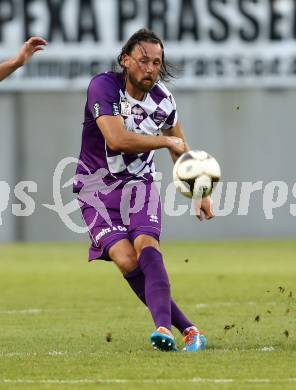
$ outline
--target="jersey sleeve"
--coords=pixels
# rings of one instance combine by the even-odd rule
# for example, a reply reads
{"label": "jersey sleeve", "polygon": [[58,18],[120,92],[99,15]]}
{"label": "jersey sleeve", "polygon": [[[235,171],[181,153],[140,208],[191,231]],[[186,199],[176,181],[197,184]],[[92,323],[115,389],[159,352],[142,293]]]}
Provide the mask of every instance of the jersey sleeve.
{"label": "jersey sleeve", "polygon": [[96,119],[100,116],[105,115],[116,116],[120,114],[119,107],[119,92],[118,88],[113,80],[107,75],[103,74],[99,76],[92,79],[89,85],[87,96],[88,107],[93,116],[94,119]]}
{"label": "jersey sleeve", "polygon": [[174,99],[172,94],[170,94],[168,98],[170,100],[172,108],[172,110],[165,122],[162,128],[165,130],[176,126],[178,119],[178,115],[177,110],[176,103]]}

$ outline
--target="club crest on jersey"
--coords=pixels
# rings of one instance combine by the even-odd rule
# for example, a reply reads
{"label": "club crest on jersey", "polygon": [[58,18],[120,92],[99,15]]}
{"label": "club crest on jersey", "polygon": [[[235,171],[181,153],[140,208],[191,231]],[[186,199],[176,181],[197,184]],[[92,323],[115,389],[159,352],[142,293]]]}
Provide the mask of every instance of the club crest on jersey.
{"label": "club crest on jersey", "polygon": [[120,114],[123,116],[130,116],[131,114],[131,106],[127,99],[125,98],[121,98],[120,101]]}

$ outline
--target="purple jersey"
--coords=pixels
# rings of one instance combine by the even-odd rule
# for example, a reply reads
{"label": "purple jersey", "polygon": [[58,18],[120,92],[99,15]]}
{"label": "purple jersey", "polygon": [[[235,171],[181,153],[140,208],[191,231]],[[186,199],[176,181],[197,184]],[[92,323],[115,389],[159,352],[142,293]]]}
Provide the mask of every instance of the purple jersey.
{"label": "purple jersey", "polygon": [[[101,168],[105,169],[107,174],[103,179],[110,182],[119,181],[126,182],[132,180],[153,180],[155,169],[153,159],[154,151],[137,154],[118,153],[111,150],[106,143],[101,131],[97,125],[96,120],[99,116],[106,115],[114,116],[122,114],[127,130],[151,136],[156,136],[160,134],[161,129],[167,129],[176,125],[177,119],[176,105],[172,95],[162,82],[158,81],[144,97],[143,101],[139,101],[130,96],[125,89],[124,77],[122,73],[107,72],[96,76],[91,81],[88,89],[81,149],[76,175],[86,175],[93,174]],[[78,178],[74,183],[74,192],[79,192],[83,181]]]}

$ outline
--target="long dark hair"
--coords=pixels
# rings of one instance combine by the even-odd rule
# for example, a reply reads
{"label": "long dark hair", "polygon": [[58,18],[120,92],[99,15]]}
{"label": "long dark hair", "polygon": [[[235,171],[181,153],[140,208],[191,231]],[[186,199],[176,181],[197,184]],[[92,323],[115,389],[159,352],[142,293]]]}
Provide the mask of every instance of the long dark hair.
{"label": "long dark hair", "polygon": [[143,28],[134,33],[125,44],[122,48],[121,52],[117,58],[117,61],[119,65],[125,73],[125,69],[122,62],[124,54],[130,55],[132,51],[136,45],[141,44],[141,42],[147,42],[161,45],[162,51],[162,61],[161,68],[159,74],[159,78],[163,81],[168,81],[176,76],[173,73],[174,68],[171,64],[166,61],[164,51],[164,46],[161,40],[153,31]]}

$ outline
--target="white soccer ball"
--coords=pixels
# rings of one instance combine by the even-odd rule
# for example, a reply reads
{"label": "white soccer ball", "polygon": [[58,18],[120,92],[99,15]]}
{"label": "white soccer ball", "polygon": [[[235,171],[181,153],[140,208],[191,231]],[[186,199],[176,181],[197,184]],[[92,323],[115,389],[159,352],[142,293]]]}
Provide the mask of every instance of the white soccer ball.
{"label": "white soccer ball", "polygon": [[211,194],[215,182],[218,182],[221,176],[221,169],[216,159],[204,151],[193,151],[186,152],[181,155],[175,163],[173,170],[173,177],[174,183],[178,191],[179,191],[185,196],[190,198],[195,197],[205,197]]}

